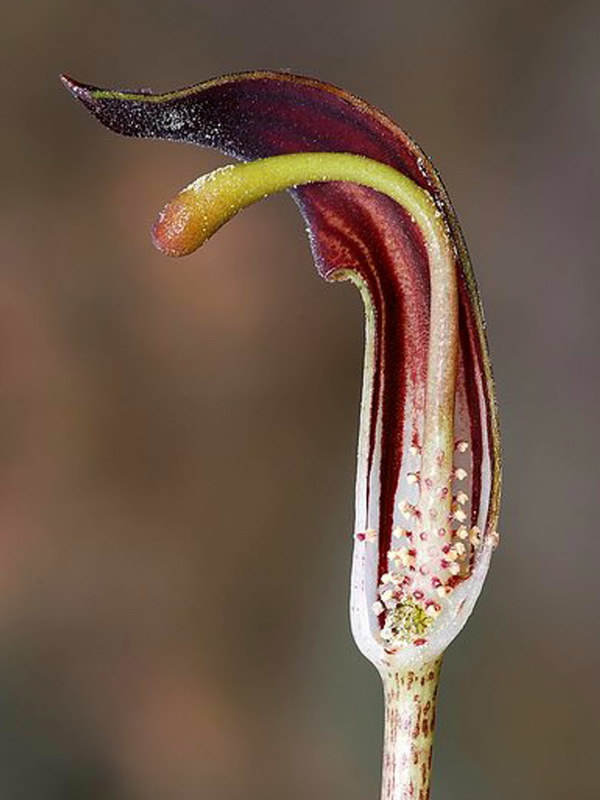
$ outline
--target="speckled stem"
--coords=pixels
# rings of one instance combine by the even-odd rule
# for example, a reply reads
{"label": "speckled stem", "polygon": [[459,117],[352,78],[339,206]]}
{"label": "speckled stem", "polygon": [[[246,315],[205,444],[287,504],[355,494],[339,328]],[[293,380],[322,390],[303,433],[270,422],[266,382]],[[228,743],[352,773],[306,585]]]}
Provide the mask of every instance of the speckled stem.
{"label": "speckled stem", "polygon": [[382,671],[385,702],[385,724],[382,781],[382,800],[428,800],[430,781],[436,698],[441,659],[415,669]]}

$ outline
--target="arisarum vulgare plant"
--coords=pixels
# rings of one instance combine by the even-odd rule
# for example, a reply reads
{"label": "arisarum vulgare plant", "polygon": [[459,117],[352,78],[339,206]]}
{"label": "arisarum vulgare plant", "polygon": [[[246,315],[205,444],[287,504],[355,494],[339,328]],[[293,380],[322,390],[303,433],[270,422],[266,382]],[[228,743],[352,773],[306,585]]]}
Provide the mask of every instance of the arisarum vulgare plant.
{"label": "arisarum vulgare plant", "polygon": [[386,800],[427,800],[429,787],[436,690],[442,654],[466,622],[481,589],[498,536],[496,529],[500,489],[499,431],[482,310],[466,247],[444,185],[423,151],[385,115],[352,95],[318,81],[285,73],[256,72],[224,77],[166,94],[104,90],[63,78],[67,88],[108,128],[128,136],[177,140],[215,148],[246,163],[226,166],[194,181],[163,209],[153,229],[154,242],[166,254],[181,256],[192,252],[241,209],[274,192],[289,190],[304,216],[317,269],[327,281],[352,280],[361,291],[366,313],[366,350],[357,465],[355,542],[351,584],[351,622],[357,645],[383,676],[385,699],[385,725],[382,797]]}

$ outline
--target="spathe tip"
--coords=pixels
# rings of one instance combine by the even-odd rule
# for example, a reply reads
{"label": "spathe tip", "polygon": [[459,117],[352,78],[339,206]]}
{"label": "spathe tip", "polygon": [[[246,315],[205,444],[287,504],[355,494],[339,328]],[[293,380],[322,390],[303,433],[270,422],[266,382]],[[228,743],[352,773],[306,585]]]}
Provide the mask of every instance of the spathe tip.
{"label": "spathe tip", "polygon": [[97,111],[98,101],[95,95],[98,91],[98,87],[86,84],[79,81],[66,74],[60,74],[60,79],[62,83],[72,96],[81,103],[92,113],[97,117]]}
{"label": "spathe tip", "polygon": [[124,109],[128,104],[118,91],[110,90],[81,82],[64,73],[59,76],[62,83],[72,96],[78,101],[97,119],[108,128],[116,132],[131,135],[138,135],[127,130],[127,118]]}
{"label": "spathe tip", "polygon": [[82,100],[91,96],[91,94],[96,87],[91,86],[78,81],[65,73],[59,75],[61,81],[67,90],[76,98]]}

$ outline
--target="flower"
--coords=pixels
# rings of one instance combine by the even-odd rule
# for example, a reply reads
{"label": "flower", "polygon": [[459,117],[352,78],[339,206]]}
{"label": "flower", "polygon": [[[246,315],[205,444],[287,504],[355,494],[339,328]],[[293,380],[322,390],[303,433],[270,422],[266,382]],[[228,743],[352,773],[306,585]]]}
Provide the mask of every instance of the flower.
{"label": "flower", "polygon": [[[399,786],[421,786],[419,798],[428,795],[426,769],[416,773],[421,751],[411,739],[414,764],[408,771],[399,746],[398,715],[425,714],[432,704],[441,654],[463,626],[479,595],[498,536],[496,530],[500,492],[500,456],[497,412],[482,309],[466,246],[447,193],[430,160],[400,127],[364,101],[326,83],[285,73],[253,72],[219,78],[177,91],[161,94],[98,89],[63,77],[66,86],[104,126],[123,135],[188,142],[215,148],[248,164],[224,167],[193,182],[162,210],[153,231],[155,244],[166,253],[180,256],[193,251],[241,208],[275,191],[289,189],[304,217],[317,270],[325,280],[352,280],[361,291],[366,311],[366,352],[357,465],[355,541],[351,594],[351,623],[358,646],[385,677],[388,715],[383,796],[398,797]],[[421,675],[422,697],[409,694],[415,675]],[[432,720],[419,729],[430,745]]]}
{"label": "flower", "polygon": [[[250,162],[284,154],[349,153],[395,169],[432,201],[429,215],[439,217],[448,235],[452,276],[439,280],[438,297],[422,226],[415,222],[415,212],[360,183],[360,163],[352,183],[323,169],[323,158],[311,161],[319,183],[307,175],[309,157],[294,176],[282,175],[281,185],[272,186],[273,167],[264,161],[249,179],[230,167],[194,182],[164,209],[153,231],[156,244],[168,253],[182,255],[194,249],[239,208],[272,191],[289,187],[306,220],[317,269],[326,280],[353,279],[362,290],[367,316],[367,357],[362,409],[356,499],[356,541],[352,587],[353,631],[363,652],[378,665],[435,658],[462,627],[479,592],[495,541],[500,482],[498,425],[482,310],[466,248],[447,194],[433,166],[416,144],[383,114],[345,92],[315,80],[284,74],[256,72],[224,77],[167,94],[135,93],[98,89],[64,78],[67,87],[105,126],[124,135],[194,142]],[[257,179],[254,196],[241,201],[239,196]],[[214,217],[210,231],[201,227],[209,213]],[[437,384],[432,385],[431,370],[438,370]]]}

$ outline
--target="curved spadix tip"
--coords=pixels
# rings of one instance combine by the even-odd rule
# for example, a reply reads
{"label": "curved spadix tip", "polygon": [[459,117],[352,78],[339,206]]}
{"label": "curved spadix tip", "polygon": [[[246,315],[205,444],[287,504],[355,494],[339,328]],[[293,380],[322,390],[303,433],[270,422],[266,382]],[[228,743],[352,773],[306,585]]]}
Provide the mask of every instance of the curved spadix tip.
{"label": "curved spadix tip", "polygon": [[223,167],[199,178],[184,189],[163,208],[152,232],[154,243],[164,254],[180,256],[193,252],[239,211],[257,201],[274,193],[306,184],[334,181],[348,181],[372,188],[394,199],[403,206],[423,231],[424,238],[437,237],[445,252],[447,248],[446,231],[438,216],[430,195],[391,167],[361,156],[347,153],[309,152],[274,156],[269,158]]}
{"label": "curved spadix tip", "polygon": [[188,188],[181,192],[163,208],[153,226],[151,232],[152,240],[155,247],[165,255],[174,256],[182,256],[191,254],[202,244],[201,217],[196,211],[197,204],[192,191]]}
{"label": "curved spadix tip", "polygon": [[155,246],[166,255],[179,257],[191,254],[210,238],[214,233],[243,207],[254,199],[249,197],[248,193],[241,191],[237,173],[243,170],[243,165],[230,165],[218,169],[197,179],[185,188],[163,208],[152,228],[152,239]]}

